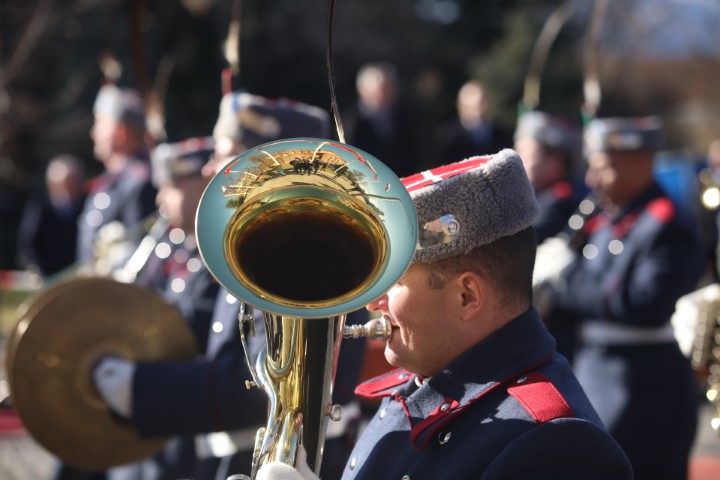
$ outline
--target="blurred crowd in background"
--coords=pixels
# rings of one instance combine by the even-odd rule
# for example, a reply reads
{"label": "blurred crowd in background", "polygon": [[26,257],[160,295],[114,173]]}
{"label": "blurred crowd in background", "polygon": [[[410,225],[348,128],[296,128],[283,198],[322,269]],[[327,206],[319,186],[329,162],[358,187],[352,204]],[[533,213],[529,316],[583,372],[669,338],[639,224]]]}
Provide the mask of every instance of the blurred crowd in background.
{"label": "blurred crowd in background", "polygon": [[[184,253],[180,275],[164,262],[162,285],[146,285],[184,295],[168,278],[188,274],[192,259],[200,262],[193,239],[194,207],[207,180],[204,164],[243,152],[235,143],[227,151],[218,131],[228,93],[245,91],[264,96],[249,103],[274,116],[288,98],[330,111],[330,90],[337,94],[340,122],[316,130],[337,141],[340,125],[346,142],[379,158],[401,177],[477,155],[491,155],[509,147],[519,152],[544,213],[551,212],[535,225],[539,243],[566,230],[568,220],[599,180],[587,174],[587,144],[583,148],[582,132],[595,118],[646,117],[659,121],[658,128],[628,127],[631,134],[662,131],[662,143],[638,144],[644,154],[652,153],[652,176],[697,231],[705,269],[689,282],[695,288],[718,282],[718,215],[720,207],[720,34],[716,29],[720,8],[715,2],[581,0],[529,2],[522,1],[404,0],[393,2],[337,2],[333,42],[334,84],[328,85],[326,65],[327,2],[200,0],[149,3],[141,0],[38,2],[7,2],[0,7],[0,265],[5,283],[13,271],[32,272],[49,284],[91,261],[96,273],[109,274],[126,268],[128,257],[151,228],[145,220],[170,219],[183,234],[173,247]],[[212,300],[225,299],[215,283],[201,306],[204,322],[194,334],[202,351],[208,342]],[[113,93],[129,91],[118,114],[118,98],[104,99],[103,90],[118,87]],[[127,241],[132,245],[104,267],[114,245]],[[238,123],[255,119],[239,116],[244,98],[241,94],[231,108]],[[105,228],[110,217],[121,222],[120,231]],[[565,347],[563,330],[555,330],[560,351]],[[103,124],[104,113],[113,117],[111,124]],[[183,194],[195,199],[182,205]]]}

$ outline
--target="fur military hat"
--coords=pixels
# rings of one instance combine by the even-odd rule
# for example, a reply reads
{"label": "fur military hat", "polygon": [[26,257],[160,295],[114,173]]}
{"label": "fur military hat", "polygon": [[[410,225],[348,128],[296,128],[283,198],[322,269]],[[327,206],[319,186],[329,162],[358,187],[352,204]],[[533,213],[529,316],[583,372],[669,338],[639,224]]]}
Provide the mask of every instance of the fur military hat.
{"label": "fur military hat", "polygon": [[112,118],[141,129],[146,127],[145,108],[144,102],[141,96],[137,91],[126,88],[122,88],[112,84],[107,84],[102,86],[96,98],[93,109],[93,113],[97,116],[106,116]]}
{"label": "fur military hat", "polygon": [[615,153],[620,152],[657,152],[663,147],[662,123],[659,117],[651,116],[650,117],[600,118],[593,120],[586,126],[584,136],[584,145],[586,154],[597,152]]}
{"label": "fur military hat", "polygon": [[216,140],[223,137],[228,137],[248,148],[282,138],[305,137],[327,138],[330,133],[330,118],[328,113],[321,108],[284,98],[271,99],[241,91],[226,93],[221,100],[219,116],[213,131],[213,136]]}
{"label": "fur military hat", "polygon": [[154,185],[158,187],[170,181],[201,175],[202,168],[208,161],[214,150],[214,141],[212,137],[197,137],[174,143],[163,143],[158,145],[151,154],[152,178]]}
{"label": "fur military hat", "polygon": [[549,148],[563,152],[569,158],[574,160],[581,157],[582,151],[582,131],[580,127],[573,125],[568,121],[562,118],[544,112],[536,111],[531,111],[521,115],[518,120],[514,136],[515,141],[522,138],[531,138],[535,140],[539,143]]}
{"label": "fur military hat", "polygon": [[446,258],[466,254],[475,248],[516,233],[532,225],[540,208],[520,158],[514,150],[506,149],[492,156],[472,157],[463,161],[443,166],[404,178],[403,183],[409,192],[416,208],[421,232],[418,246],[413,261],[419,263],[430,263]]}

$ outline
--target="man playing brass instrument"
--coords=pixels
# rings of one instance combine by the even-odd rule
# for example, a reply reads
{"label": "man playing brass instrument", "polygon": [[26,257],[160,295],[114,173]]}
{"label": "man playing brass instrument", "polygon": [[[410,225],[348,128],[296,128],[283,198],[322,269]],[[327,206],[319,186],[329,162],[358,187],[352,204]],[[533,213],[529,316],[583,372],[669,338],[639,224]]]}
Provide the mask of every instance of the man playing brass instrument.
{"label": "man playing brass instrument", "polygon": [[[564,358],[555,352],[555,343],[532,304],[532,274],[537,242],[532,226],[539,207],[519,156],[513,150],[504,150],[493,156],[475,157],[403,179],[413,199],[423,233],[410,268],[388,292],[367,307],[388,319],[394,329],[385,347],[385,358],[398,369],[359,385],[356,394],[383,399],[379,410],[362,434],[343,472],[343,479],[420,478],[487,479],[530,478],[630,479],[633,475],[626,455],[606,431]],[[258,479],[313,479],[301,466],[297,471],[276,461],[261,468]]]}

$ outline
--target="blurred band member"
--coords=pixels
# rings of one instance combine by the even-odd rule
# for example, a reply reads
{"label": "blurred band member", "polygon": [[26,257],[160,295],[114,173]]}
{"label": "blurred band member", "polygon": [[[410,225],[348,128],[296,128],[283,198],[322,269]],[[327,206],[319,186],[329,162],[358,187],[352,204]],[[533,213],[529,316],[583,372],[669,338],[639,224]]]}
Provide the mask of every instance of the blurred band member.
{"label": "blurred band member", "polygon": [[[105,233],[108,242],[131,239],[127,249],[118,253],[119,258],[99,259],[111,264],[107,269],[125,260],[124,255],[133,251],[133,242],[141,237],[142,221],[156,209],[155,202],[156,190],[151,181],[144,103],[136,91],[105,84],[100,90],[93,109],[94,121],[91,132],[96,158],[103,164],[104,172],[92,181],[90,191],[79,221],[78,260],[86,261],[107,255],[106,251],[99,251],[106,245],[99,245],[101,231]],[[111,225],[119,227],[116,231],[109,227]]]}
{"label": "blurred band member", "polygon": [[572,368],[608,430],[623,448],[631,461],[636,479],[687,479],[689,458],[697,424],[698,393],[689,360],[680,352],[670,321],[678,298],[695,289],[705,269],[703,249],[696,226],[689,215],[676,206],[654,178],[653,161],[662,141],[662,125],[657,117],[636,118],[598,118],[587,125],[584,138],[588,165],[586,183],[596,196],[601,207],[596,215],[587,220],[583,231],[584,241],[573,254],[573,260],[549,286],[553,315],[575,324],[579,338]]}
{"label": "blurred band member", "polygon": [[515,133],[515,149],[521,158],[540,205],[540,214],[533,225],[538,237],[538,243],[542,243],[545,239],[560,233],[566,226],[569,218],[574,213],[586,190],[579,185],[575,177],[578,173],[582,147],[581,130],[560,118],[542,112],[534,111],[521,115]]}

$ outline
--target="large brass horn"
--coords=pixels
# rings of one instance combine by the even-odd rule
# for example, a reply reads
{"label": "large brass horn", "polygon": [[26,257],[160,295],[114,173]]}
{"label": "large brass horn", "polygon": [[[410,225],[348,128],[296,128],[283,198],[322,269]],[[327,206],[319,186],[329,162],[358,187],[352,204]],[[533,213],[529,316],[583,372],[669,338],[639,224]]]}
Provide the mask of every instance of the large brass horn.
{"label": "large brass horn", "polygon": [[[414,206],[404,186],[389,168],[367,153],[345,144],[322,139],[301,138],[276,141],[253,148],[233,160],[211,180],[199,204],[196,222],[198,245],[209,270],[227,290],[247,304],[264,311],[267,345],[255,363],[255,385],[264,390],[270,399],[267,426],[258,431],[252,474],[253,478],[261,465],[274,460],[294,465],[299,444],[306,448],[309,467],[319,473],[326,422],[338,413],[330,401],[340,342],[343,335],[345,314],[361,308],[386,292],[407,269],[417,244],[418,228]],[[358,328],[346,330],[345,336],[363,335]],[[389,337],[389,327],[385,326],[378,335]]]}

